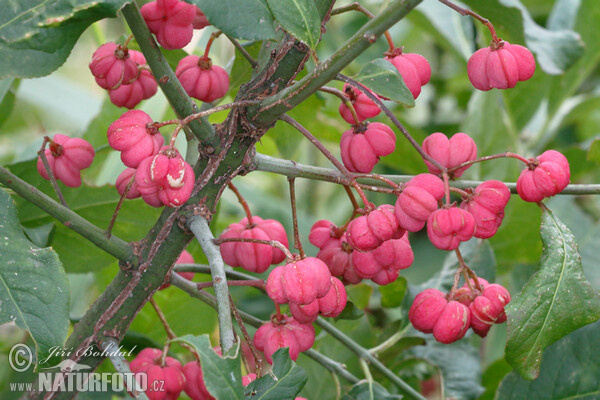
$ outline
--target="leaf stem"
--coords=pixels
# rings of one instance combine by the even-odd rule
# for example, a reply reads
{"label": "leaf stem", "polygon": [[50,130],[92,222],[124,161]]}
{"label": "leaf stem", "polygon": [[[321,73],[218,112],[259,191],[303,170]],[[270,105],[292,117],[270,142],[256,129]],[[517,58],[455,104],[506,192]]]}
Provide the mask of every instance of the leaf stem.
{"label": "leaf stem", "polygon": [[235,47],[249,63],[252,67],[254,69],[258,67],[258,63],[257,62],[239,42],[230,36],[229,35],[225,35]]}

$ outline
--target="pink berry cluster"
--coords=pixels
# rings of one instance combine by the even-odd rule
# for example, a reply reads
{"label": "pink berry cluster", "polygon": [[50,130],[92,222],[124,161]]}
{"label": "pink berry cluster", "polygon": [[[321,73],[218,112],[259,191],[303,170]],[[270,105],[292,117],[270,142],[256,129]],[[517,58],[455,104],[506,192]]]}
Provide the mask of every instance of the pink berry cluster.
{"label": "pink berry cluster", "polygon": [[[145,373],[147,378],[148,386],[146,394],[150,400],[166,400],[177,399],[180,393],[183,391],[186,381],[181,363],[177,360],[171,357],[165,357],[163,365],[161,362],[162,354],[162,350],[151,348],[144,348],[129,364],[130,370],[134,373]],[[157,385],[152,384],[157,381],[161,383]]]}
{"label": "pink berry cluster", "polygon": [[[381,111],[378,105],[362,91],[345,83],[343,91],[355,112],[354,116],[346,103],[342,103],[339,108],[339,113],[346,122],[354,126],[343,133],[340,143],[341,157],[344,165],[351,172],[367,174],[371,172],[381,157],[391,154],[395,150],[396,138],[391,128],[381,123],[364,123],[366,119],[376,117]],[[426,59],[421,55],[414,53],[403,53],[401,49],[395,49],[387,54],[386,58],[398,71],[415,99],[420,95],[421,87],[430,81],[431,69]],[[366,90],[374,96],[380,98],[376,94],[363,86],[362,89]]]}
{"label": "pink berry cluster", "polygon": [[[179,361],[171,357],[166,356],[162,364],[163,351],[155,348],[144,348],[129,364],[130,369],[134,374],[145,373],[147,378],[147,387],[146,394],[150,400],[170,400],[177,399],[183,390],[192,400],[215,400],[206,387],[201,366],[198,361],[191,361],[183,366]],[[244,387],[257,378],[255,373],[250,373],[242,377],[242,383]],[[255,362],[247,345],[243,344],[242,348],[250,361]],[[216,353],[221,356],[220,348],[214,348]],[[136,379],[140,380],[136,375]]]}
{"label": "pink berry cluster", "polygon": [[194,29],[201,29],[208,25],[208,21],[200,9],[195,6],[180,0],[154,0],[142,6],[140,10],[143,17],[150,31],[155,35],[158,42],[162,47],[169,50],[174,49],[180,49],[190,43]]}
{"label": "pink berry cluster", "polygon": [[337,276],[345,282],[351,284],[355,284],[365,279],[369,279],[380,285],[386,285],[394,281],[398,278],[400,270],[408,268],[412,264],[414,257],[407,235],[403,234],[399,239],[392,238],[381,242],[380,245],[369,251],[361,251],[357,249],[349,242],[347,232],[342,233],[331,221],[321,220],[314,223],[309,236],[309,241],[320,249],[317,255],[329,268],[332,275]]}
{"label": "pink berry cluster", "polygon": [[557,151],[553,150],[548,150],[536,158],[532,158],[526,169],[522,171],[517,181],[517,192],[522,199],[529,202],[538,202],[548,197],[551,197],[563,191],[570,181],[570,169],[568,161],[564,155]]}
{"label": "pink berry cluster", "polygon": [[502,286],[498,284],[489,284],[485,279],[479,278],[478,280],[481,290],[472,287],[474,284],[473,280],[447,295],[436,289],[427,289],[417,295],[409,311],[409,319],[415,329],[425,333],[433,333],[434,338],[441,343],[451,343],[463,338],[470,326],[480,337],[485,337],[493,324],[506,322],[506,315],[504,309],[511,299],[509,292]]}
{"label": "pink berry cluster", "polygon": [[[49,147],[45,149],[44,153],[50,169],[56,180],[59,180],[69,187],[77,187],[81,185],[81,170],[86,169],[92,164],[95,152],[90,143],[83,139],[79,138],[71,138],[68,136],[60,134],[56,134],[50,142]],[[37,170],[44,179],[48,180],[50,179],[40,155],[37,161]]]}
{"label": "pink berry cluster", "polygon": [[253,339],[254,345],[257,349],[263,352],[268,363],[272,365],[272,356],[278,349],[288,347],[289,349],[290,358],[295,361],[300,353],[310,349],[314,343],[315,337],[315,330],[312,324],[308,324],[300,323],[292,317],[285,315],[278,317],[273,317],[270,322],[260,327],[256,332]]}
{"label": "pink berry cluster", "polygon": [[468,77],[474,87],[479,90],[486,91],[496,88],[501,89],[513,88],[518,81],[525,81],[529,79],[533,76],[536,67],[534,58],[530,51],[524,46],[516,45],[511,44],[505,41],[494,42],[488,47],[477,50],[470,58],[467,65]]}
{"label": "pink berry cluster", "polygon": [[163,146],[164,139],[149,115],[140,110],[131,110],[126,112],[109,126],[107,133],[109,145],[114,149],[121,152],[121,159],[128,168],[117,178],[116,186],[122,196],[126,187],[130,186],[127,198],[136,198],[141,196],[146,203],[154,207],[166,206],[171,207],[177,207],[183,205],[189,198],[193,189],[195,177],[192,167],[184,160],[176,149],[169,146]]}
{"label": "pink berry cluster", "polygon": [[[241,267],[249,272],[261,273],[267,270],[270,266],[282,262],[285,258],[285,254],[279,249],[266,244],[241,242],[227,242],[220,245],[220,251],[224,262],[233,267]],[[273,240],[282,243],[285,247],[289,247],[287,236],[284,228],[278,221],[271,219],[264,220],[257,216],[252,216],[250,222],[248,217],[244,217],[240,222],[229,225],[227,229],[221,234],[220,239],[234,238],[268,240],[269,241]]]}
{"label": "pink berry cluster", "polygon": [[102,45],[94,52],[89,67],[98,85],[104,89],[108,90],[111,101],[117,106],[131,109],[135,107],[143,100],[151,97],[157,92],[157,83],[152,74],[147,68],[145,57],[141,52],[129,49],[125,46],[110,42]]}

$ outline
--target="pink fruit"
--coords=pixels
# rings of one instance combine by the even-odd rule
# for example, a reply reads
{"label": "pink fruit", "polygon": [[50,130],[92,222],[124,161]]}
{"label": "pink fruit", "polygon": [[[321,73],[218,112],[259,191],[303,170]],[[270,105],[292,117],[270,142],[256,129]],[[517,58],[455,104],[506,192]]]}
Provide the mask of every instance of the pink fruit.
{"label": "pink fruit", "polygon": [[395,204],[395,213],[400,227],[411,232],[415,232],[422,229],[431,213],[438,209],[438,201],[444,197],[444,185],[441,179],[434,175],[430,174],[421,174],[414,177],[406,183]]}
{"label": "pink fruit", "polygon": [[475,230],[475,222],[473,216],[465,210],[454,207],[449,208],[443,208],[433,212],[429,217],[427,223],[427,230],[429,239],[435,247],[444,250],[453,250],[458,248],[459,244],[472,238]]}
{"label": "pink fruit", "polygon": [[164,139],[157,128],[153,124],[152,118],[146,113],[140,110],[131,110],[126,112],[110,125],[107,132],[108,142],[111,147],[116,150],[121,152],[121,159],[126,166],[133,168],[137,168],[142,160],[157,154],[164,143]]}
{"label": "pink fruit", "polygon": [[325,220],[319,220],[312,226],[308,238],[310,243],[319,248],[321,248],[331,239],[335,237],[334,232],[337,228],[331,221]]}
{"label": "pink fruit", "polygon": [[337,317],[344,309],[347,302],[347,294],[344,285],[339,279],[332,277],[331,280],[331,286],[328,292],[325,296],[321,297],[306,305],[299,305],[295,303],[290,303],[289,306],[292,316],[300,323],[309,323],[315,321],[319,314],[325,317]]}
{"label": "pink fruit", "polygon": [[398,226],[398,222],[394,214],[394,210],[393,206],[385,204],[370,212],[351,221],[346,232],[348,243],[355,249],[362,252],[373,250],[389,239],[399,239],[406,232]]}
{"label": "pink fruit", "polygon": [[[277,264],[285,259],[285,255],[280,249],[264,244],[237,242],[228,242],[220,244],[220,251],[223,258],[224,262],[233,267],[241,267],[251,272],[261,273],[267,270],[270,265]],[[252,224],[248,224],[248,219],[245,217],[238,223],[231,224],[220,236],[221,239],[230,238],[242,238],[280,241],[285,247],[289,247],[287,236],[284,228],[278,221],[270,219],[266,220],[256,216],[252,216]]]}
{"label": "pink fruit", "polygon": [[461,203],[460,208],[466,210],[473,216],[475,223],[475,237],[485,239],[492,237],[500,226],[504,216],[504,209],[510,198],[510,189],[502,182],[495,180],[490,180],[484,182],[477,187],[471,197],[467,198]]}
{"label": "pink fruit", "polygon": [[439,317],[444,310],[448,303],[445,294],[436,289],[427,289],[416,296],[409,310],[409,319],[415,329],[424,333],[432,333],[435,325]]}
{"label": "pink fruit", "polygon": [[314,327],[310,324],[301,324],[293,318],[282,314],[280,321],[275,318],[270,322],[260,327],[256,332],[254,338],[254,344],[257,349],[263,352],[267,361],[272,364],[272,356],[279,348],[288,347],[290,356],[295,362],[300,352],[306,351],[314,344],[315,334]]}
{"label": "pink fruit", "polygon": [[396,280],[401,269],[408,268],[414,260],[414,256],[408,240],[408,235],[404,235],[399,239],[394,239],[383,242],[379,247],[369,252],[356,252],[352,254],[352,261],[356,271],[359,276],[365,279],[371,279],[376,283],[382,285],[386,285]]}
{"label": "pink fruit", "polygon": [[[175,265],[180,264],[194,264],[194,260],[192,255],[188,251],[184,250],[175,262]],[[180,276],[188,280],[192,280],[194,276],[194,272],[177,272]],[[165,283],[158,288],[158,290],[162,290],[170,286],[170,283]]]}
{"label": "pink fruit", "polygon": [[266,283],[266,289],[267,293],[272,300],[278,303],[284,303],[291,302],[300,305],[306,305],[327,294],[331,286],[331,275],[327,266],[320,259],[312,257],[308,257],[300,260],[295,260],[283,266],[277,267],[270,273]]}
{"label": "pink fruit", "polygon": [[196,8],[196,14],[194,19],[192,23],[194,29],[202,29],[210,24],[207,18],[203,12],[197,7]]}
{"label": "pink fruit", "polygon": [[415,53],[403,53],[399,51],[397,52],[400,54],[387,56],[386,59],[394,65],[402,77],[407,87],[410,91],[415,99],[419,96],[422,86],[429,82],[431,75],[431,68],[425,57]]}
{"label": "pink fruit", "polygon": [[[81,170],[89,167],[93,161],[95,154],[94,150],[90,143],[83,139],[79,138],[71,138],[65,135],[57,134],[53,137],[52,141],[45,150],[45,154],[51,171],[56,179],[62,181],[67,187],[77,187],[81,185]],[[43,164],[41,157],[38,157],[37,164],[38,171],[43,178],[49,180],[48,174]]]}
{"label": "pink fruit", "polygon": [[214,397],[209,392],[205,385],[201,365],[196,361],[190,361],[183,368],[183,373],[185,377],[184,392],[193,400],[214,400]]}
{"label": "pink fruit", "polygon": [[126,199],[134,199],[139,197],[142,195],[136,185],[134,175],[137,169],[131,168],[126,168],[117,178],[115,184],[118,193],[122,196],[126,189],[126,188],[133,177],[133,182],[131,187],[127,194]]}
{"label": "pink fruit", "polygon": [[491,284],[484,288],[483,296],[490,300],[491,304],[492,315],[497,316],[495,323],[502,323],[506,321],[506,316],[504,308],[511,300],[510,293],[502,286],[498,284]]}
{"label": "pink fruit", "polygon": [[192,97],[204,102],[211,102],[225,96],[229,88],[229,77],[226,71],[222,68],[212,64],[210,59],[193,55],[189,55],[180,60],[175,72],[185,91]]}
{"label": "pink fruit", "polygon": [[369,118],[372,118],[378,115],[381,111],[379,107],[365,94],[361,91],[346,83],[343,88],[344,93],[347,95],[355,110],[359,121],[355,121],[349,109],[345,103],[342,103],[339,107],[339,113],[346,122],[352,125],[356,124],[358,122],[362,122]]}
{"label": "pink fruit", "polygon": [[533,75],[535,71],[535,59],[528,49],[519,45],[513,45],[505,41],[501,41],[497,44],[493,44],[489,47],[483,48],[478,50],[472,55],[468,61],[467,67],[469,79],[475,88],[483,91],[487,91],[493,88],[503,89],[512,88],[516,85],[517,81],[524,81],[530,79]]}
{"label": "pink fruit", "polygon": [[357,126],[343,133],[340,143],[342,161],[348,170],[352,172],[365,173],[370,173],[381,157],[391,154],[395,149],[396,138],[394,133],[387,125],[373,121],[366,126]]}
{"label": "pink fruit", "polygon": [[[112,103],[119,107],[125,107],[130,109],[134,108],[143,100],[151,97],[157,92],[157,83],[150,71],[146,69],[141,69],[139,75],[136,80],[128,84],[124,84],[115,89],[109,91],[109,95]],[[147,64],[145,58],[141,52],[129,50],[130,57],[139,65]]]}
{"label": "pink fruit", "polygon": [[548,197],[551,197],[559,193],[568,185],[570,178],[570,170],[568,161],[564,155],[554,150],[548,150],[540,155],[529,164],[528,168],[522,171],[517,181],[517,191],[519,195],[524,201],[533,202],[538,202]]}
{"label": "pink fruit", "polygon": [[99,86],[105,89],[116,89],[120,86],[129,84],[136,80],[139,73],[137,64],[132,57],[130,57],[128,49],[115,43],[110,42],[102,45],[95,51],[89,65],[90,70],[96,81]]}
{"label": "pink fruit", "polygon": [[442,343],[451,343],[460,339],[465,335],[471,323],[470,310],[463,304],[456,301],[449,301],[439,316],[433,328],[433,335],[436,340]]}
{"label": "pink fruit", "polygon": [[[466,134],[462,133],[457,133],[449,139],[442,133],[433,133],[426,138],[423,142],[422,148],[427,154],[437,161],[443,166],[447,168],[451,168],[459,165],[465,162],[476,159],[477,153],[477,148],[473,139]],[[424,160],[430,173],[437,175],[441,175],[442,171],[426,160]],[[456,177],[460,177],[469,166],[465,166],[453,172],[452,176]]]}
{"label": "pink fruit", "polygon": [[167,400],[176,399],[184,388],[186,380],[180,362],[170,357],[166,357],[164,366],[161,366],[161,361],[162,351],[158,349],[146,348],[139,353],[134,360],[129,363],[130,370],[134,373],[147,373],[148,390],[146,390],[146,394],[150,400]]}
{"label": "pink fruit", "polygon": [[177,150],[169,147],[163,147],[158,155],[145,158],[139,165],[136,174],[136,182],[142,197],[147,204],[156,207],[163,205],[170,207],[177,207],[182,205],[190,198],[194,185],[195,179],[195,175],[191,166],[181,158],[181,156]]}
{"label": "pink fruit", "polygon": [[150,31],[155,34],[158,42],[164,49],[179,49],[184,47],[191,41],[193,33],[193,23],[196,17],[196,7],[183,1],[175,0],[156,0],[142,6],[140,10],[143,17]]}

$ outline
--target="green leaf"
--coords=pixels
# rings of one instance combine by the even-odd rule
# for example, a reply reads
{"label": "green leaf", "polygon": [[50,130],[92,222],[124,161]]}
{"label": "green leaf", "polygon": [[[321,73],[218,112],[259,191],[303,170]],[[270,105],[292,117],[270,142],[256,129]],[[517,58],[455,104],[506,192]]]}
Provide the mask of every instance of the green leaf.
{"label": "green leaf", "polygon": [[287,348],[281,348],[276,351],[273,356],[273,366],[270,373],[250,383],[245,389],[247,396],[253,399],[268,400],[293,399],[302,389],[306,383],[308,378],[304,370],[295,364],[289,357],[289,352]]}
{"label": "green leaf", "polygon": [[600,398],[600,351],[600,323],[597,322],[571,333],[548,348],[540,369],[539,377],[533,381],[524,380],[517,372],[512,372],[504,378],[496,395],[496,400],[521,400],[526,392],[528,400],[554,399],[552,400],[569,399],[591,400]]}
{"label": "green leaf", "polygon": [[544,210],[542,215],[541,234],[543,246],[540,269],[530,279],[519,294],[508,304],[506,311],[508,318],[508,339],[505,352],[507,361],[526,379],[533,379],[538,376],[544,349],[569,333],[600,318],[600,295],[594,291],[584,275],[575,239],[570,230],[549,210]]}
{"label": "green leaf", "polygon": [[360,309],[356,307],[352,301],[347,301],[347,303],[343,311],[336,317],[335,316],[335,320],[344,320],[342,319],[351,320],[355,320],[361,318],[364,314],[364,312]]}
{"label": "green leaf", "polygon": [[395,281],[389,284],[384,286],[380,286],[379,290],[382,296],[381,301],[382,307],[389,308],[393,308],[398,307],[401,305],[407,289],[407,280],[403,277],[398,277]]}
{"label": "green leaf", "polygon": [[410,107],[414,107],[414,99],[411,93],[405,84],[403,78],[395,67],[388,61],[382,58],[368,62],[354,78],[376,93],[381,96],[400,103]]}
{"label": "green leaf", "polygon": [[390,394],[382,385],[377,382],[359,382],[353,386],[349,392],[343,396],[342,400],[390,400],[401,399],[404,398],[400,395],[394,394]]}
{"label": "green leaf", "polygon": [[0,80],[0,128],[11,114],[15,102],[16,94],[17,89],[21,81],[9,77],[9,79]]}
{"label": "green leaf", "polygon": [[266,3],[266,0],[253,0],[241,2],[238,0],[223,0],[219,1],[209,0],[186,0],[187,2],[195,5],[200,8],[212,25],[224,32],[226,34],[235,38],[251,40],[265,40],[274,39],[278,36],[275,30],[275,24],[273,16]]}
{"label": "green leaf", "polygon": [[55,1],[39,0],[18,1],[10,0],[3,3],[0,15],[0,79],[8,77],[22,77],[27,78],[44,76],[55,70],[64,63],[82,32],[95,21],[105,18],[115,17],[117,10],[127,1],[123,0],[106,0],[102,1],[86,0],[59,0]]}
{"label": "green leaf", "polygon": [[193,347],[199,356],[200,356],[204,381],[210,394],[219,399],[244,399],[241,375],[241,367],[239,353],[239,343],[235,351],[235,357],[221,357],[215,353],[211,346],[208,333],[200,336],[186,335],[172,340],[172,342],[184,342]]}
{"label": "green leaf", "polygon": [[52,357],[47,360],[51,353],[50,349],[55,346],[62,346],[66,338],[69,322],[69,289],[66,275],[56,253],[50,248],[39,248],[28,240],[21,229],[14,204],[11,198],[4,190],[0,190],[0,259],[0,323],[14,324],[28,331],[35,343],[37,359],[41,361],[40,365],[53,365],[57,361]]}
{"label": "green leaf", "polygon": [[311,48],[314,49],[318,43],[321,32],[321,21],[317,7],[314,0],[267,0],[268,5],[276,19],[280,23],[284,30],[296,38],[305,43]]}
{"label": "green leaf", "polygon": [[[86,272],[95,271],[114,263],[115,259],[75,232],[61,224],[56,224],[56,230],[53,237],[52,246],[59,255],[66,271],[71,272]],[[90,187],[83,185],[77,188],[69,188],[58,182],[63,194],[70,208],[98,227],[104,228],[108,225],[120,197],[115,188],[111,186],[95,187]],[[159,215],[160,209],[150,207],[140,199],[125,201],[119,215],[113,231],[114,235],[126,241],[134,241],[143,238]],[[51,197],[56,198],[50,183],[40,176],[35,165],[36,159],[7,166],[11,172],[31,184]],[[35,227],[56,221],[41,209],[19,197],[15,197],[21,223],[27,227]],[[73,252],[73,248],[77,248],[78,252]]]}
{"label": "green leaf", "polygon": [[414,347],[409,351],[417,357],[425,360],[440,369],[444,378],[443,383],[447,397],[467,400],[470,399],[475,399],[485,391],[480,384],[481,380],[481,367],[477,350],[465,340],[448,344],[443,344],[436,341],[429,335],[426,337],[427,345]]}

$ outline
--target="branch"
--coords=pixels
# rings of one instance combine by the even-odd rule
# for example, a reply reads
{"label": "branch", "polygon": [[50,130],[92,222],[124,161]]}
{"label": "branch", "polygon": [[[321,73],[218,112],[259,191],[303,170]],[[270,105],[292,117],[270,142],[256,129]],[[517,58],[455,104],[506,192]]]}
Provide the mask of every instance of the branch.
{"label": "branch", "polygon": [[[255,170],[266,172],[270,172],[291,177],[297,177],[330,182],[338,184],[347,184],[344,177],[339,171],[332,169],[302,164],[289,160],[281,159],[258,153],[253,157],[253,166]],[[558,195],[571,195],[600,194],[600,184],[570,184]],[[462,180],[452,181],[452,187],[463,189],[476,187],[485,181]],[[381,175],[394,183],[404,183],[411,179],[414,175]],[[372,178],[358,178],[357,181],[362,184],[366,184],[378,187],[387,187],[388,185],[380,180]],[[516,183],[512,182],[503,182],[511,191],[511,193],[516,194]]]}
{"label": "branch", "polygon": [[234,347],[236,340],[233,328],[229,298],[229,293],[223,260],[221,256],[219,247],[213,242],[214,238],[206,218],[198,216],[192,216],[189,221],[189,227],[200,244],[209,262],[213,284],[217,300],[217,305],[220,337],[220,341],[223,355],[225,355]]}
{"label": "branch", "polygon": [[423,0],[396,0],[361,28],[328,59],[320,64],[309,74],[293,85],[272,96],[266,97],[258,111],[262,113],[256,118],[260,121],[269,121],[299,104],[311,95],[322,86],[333,79],[353,60],[372,44],[387,30],[399,21]]}
{"label": "branch", "polygon": [[[315,350],[310,349],[304,353],[322,365],[328,370],[340,376],[352,384],[356,383],[360,380],[349,372],[344,365],[323,355]],[[197,298],[214,308],[217,308],[217,301],[215,297],[203,291],[196,288],[196,284],[185,279],[178,275],[172,275],[171,283],[191,296]],[[248,313],[238,310],[240,316],[244,322],[256,328],[266,323],[266,321],[263,321]],[[203,268],[198,268],[198,272],[202,272]],[[241,275],[245,275],[253,279],[255,278],[242,273]]]}
{"label": "branch", "polygon": [[87,239],[101,249],[112,255],[125,264],[134,264],[136,259],[129,244],[121,239],[114,237],[106,238],[105,231],[91,223],[73,211],[59,203],[28,183],[24,181],[4,168],[0,166],[0,183],[11,189],[26,200],[35,205],[71,229]]}

